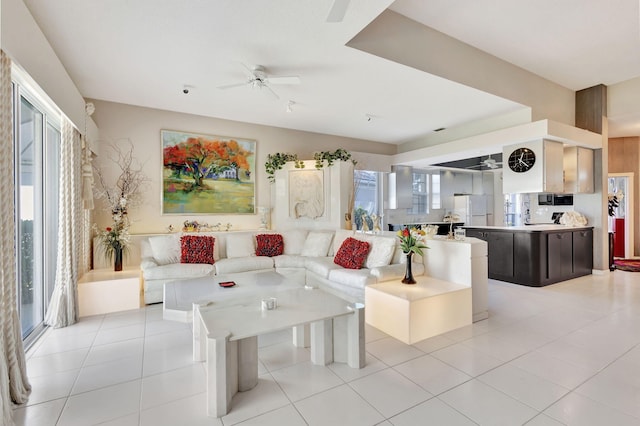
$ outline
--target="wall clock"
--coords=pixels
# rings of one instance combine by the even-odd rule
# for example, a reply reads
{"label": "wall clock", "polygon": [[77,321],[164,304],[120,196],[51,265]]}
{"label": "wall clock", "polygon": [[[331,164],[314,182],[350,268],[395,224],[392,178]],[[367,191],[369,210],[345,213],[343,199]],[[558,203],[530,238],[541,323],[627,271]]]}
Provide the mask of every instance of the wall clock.
{"label": "wall clock", "polygon": [[516,148],[510,155],[508,159],[508,164],[510,169],[517,173],[523,173],[528,171],[532,168],[535,163],[536,158],[534,153],[531,149],[527,148]]}

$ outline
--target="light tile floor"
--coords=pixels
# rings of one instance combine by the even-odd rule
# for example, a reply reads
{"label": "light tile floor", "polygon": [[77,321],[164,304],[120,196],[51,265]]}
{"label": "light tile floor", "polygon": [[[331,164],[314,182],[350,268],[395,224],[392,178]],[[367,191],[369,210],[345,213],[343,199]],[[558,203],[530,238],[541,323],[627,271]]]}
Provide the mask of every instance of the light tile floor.
{"label": "light tile floor", "polygon": [[191,337],[188,325],[162,320],[161,306],[157,305],[134,311],[84,318],[75,326],[49,331],[28,353],[28,372],[33,388],[28,404],[13,411],[18,425],[109,425],[113,426],[156,425],[408,425],[636,425],[640,425],[640,274],[617,271],[606,275],[585,277],[542,288],[530,288],[490,280],[489,288],[490,318],[484,321],[408,346],[367,325],[367,367],[356,371],[340,363],[321,368],[310,363],[309,350],[292,347],[290,333],[283,332],[260,337],[258,387],[235,396],[231,412],[219,420],[205,415],[205,385],[203,365],[191,361]]}

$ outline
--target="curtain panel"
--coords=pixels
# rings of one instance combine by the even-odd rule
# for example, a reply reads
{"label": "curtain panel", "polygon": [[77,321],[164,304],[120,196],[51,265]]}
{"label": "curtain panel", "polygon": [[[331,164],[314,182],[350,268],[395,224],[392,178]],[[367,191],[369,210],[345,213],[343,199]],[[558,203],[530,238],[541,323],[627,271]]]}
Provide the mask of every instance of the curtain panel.
{"label": "curtain panel", "polygon": [[12,425],[12,402],[19,404],[26,403],[31,387],[26,376],[26,364],[16,300],[17,285],[16,280],[15,226],[14,171],[14,154],[11,75],[11,62],[4,52],[0,50],[0,179],[3,183],[0,187],[0,349],[0,419],[3,425]]}
{"label": "curtain panel", "polygon": [[58,227],[58,252],[55,285],[45,320],[46,324],[55,328],[65,327],[74,324],[78,319],[78,305],[77,284],[79,276],[79,269],[83,264],[80,260],[85,249],[84,240],[86,223],[83,209],[82,190],[82,152],[80,135],[67,118],[62,117],[62,137],[60,153]]}

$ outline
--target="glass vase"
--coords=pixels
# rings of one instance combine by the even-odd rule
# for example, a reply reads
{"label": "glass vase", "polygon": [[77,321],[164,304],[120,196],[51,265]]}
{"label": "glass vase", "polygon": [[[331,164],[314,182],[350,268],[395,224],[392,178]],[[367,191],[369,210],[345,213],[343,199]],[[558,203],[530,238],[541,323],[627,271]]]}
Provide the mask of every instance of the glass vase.
{"label": "glass vase", "polygon": [[123,267],[123,252],[122,248],[114,248],[114,271],[122,271]]}
{"label": "glass vase", "polygon": [[414,284],[417,282],[416,281],[413,276],[412,271],[412,260],[413,252],[408,252],[410,253],[406,253],[406,268],[405,275],[401,282],[405,284]]}

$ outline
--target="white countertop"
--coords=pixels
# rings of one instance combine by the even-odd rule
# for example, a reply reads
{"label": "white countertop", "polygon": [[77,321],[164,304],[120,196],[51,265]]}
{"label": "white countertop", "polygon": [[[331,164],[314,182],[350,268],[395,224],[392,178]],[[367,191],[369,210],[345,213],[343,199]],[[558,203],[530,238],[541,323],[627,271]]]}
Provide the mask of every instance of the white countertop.
{"label": "white countertop", "polygon": [[567,230],[590,229],[594,226],[582,226],[576,227],[563,225],[553,224],[541,224],[539,225],[511,226],[465,226],[462,228],[468,228],[479,229],[517,231],[558,231]]}

